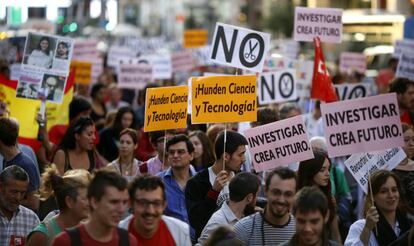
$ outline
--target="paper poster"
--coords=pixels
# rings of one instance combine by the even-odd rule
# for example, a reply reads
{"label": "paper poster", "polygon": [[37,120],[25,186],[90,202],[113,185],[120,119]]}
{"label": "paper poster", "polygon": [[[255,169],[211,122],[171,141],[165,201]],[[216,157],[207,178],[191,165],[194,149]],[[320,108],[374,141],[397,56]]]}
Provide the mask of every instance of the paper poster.
{"label": "paper poster", "polygon": [[368,187],[368,183],[369,175],[378,170],[392,170],[402,162],[407,156],[402,148],[393,148],[387,150],[368,153],[354,154],[349,158],[344,163],[346,167],[364,191],[367,195]]}
{"label": "paper poster", "polygon": [[373,95],[374,94],[373,87],[371,84],[367,83],[347,83],[343,84],[338,84],[334,85],[338,98],[342,101],[345,100],[361,98]]}
{"label": "paper poster", "polygon": [[362,74],[364,74],[367,68],[367,63],[365,55],[363,53],[347,52],[342,52],[340,56],[340,64],[339,69],[341,73],[352,74],[352,72],[356,71]]}
{"label": "paper poster", "polygon": [[294,41],[300,41],[313,42],[314,37],[319,37],[321,40],[321,42],[336,43],[341,43],[342,37],[342,30],[343,26],[342,21],[342,9],[328,8],[317,8],[295,7],[294,32]]}
{"label": "paper poster", "polygon": [[144,132],[155,131],[173,129],[186,128],[187,124],[188,91],[188,86],[175,86],[173,87],[148,88],[146,94],[145,116],[144,123]]}
{"label": "paper poster", "polygon": [[412,80],[414,80],[414,51],[410,50],[412,51],[406,51],[403,53],[401,53],[398,63],[398,65],[396,73],[396,77],[406,78]]}
{"label": "paper poster", "polygon": [[75,83],[82,84],[90,84],[92,80],[92,64],[91,62],[73,61],[72,62],[71,67],[72,65],[75,69]]}
{"label": "paper poster", "polygon": [[325,132],[325,137],[327,141],[329,157],[333,157],[366,152],[382,150],[390,148],[399,147],[404,145],[402,134],[401,124],[397,100],[395,92],[376,96],[337,102],[321,104],[322,115]]}
{"label": "paper poster", "polygon": [[38,92],[48,90],[47,100],[56,103],[61,103],[70,66],[73,49],[73,40],[65,37],[29,32],[26,41],[23,62],[21,68],[16,97],[31,99],[38,99]]}
{"label": "paper poster", "polygon": [[220,64],[248,70],[254,72],[262,72],[265,58],[270,46],[270,34],[230,25],[228,25],[221,23],[217,23],[216,26],[213,41],[210,58],[214,62]]}
{"label": "paper poster", "polygon": [[224,76],[202,77],[193,77],[191,83],[192,122],[193,124],[204,123],[237,122],[256,121],[257,117],[256,112],[257,105],[256,96],[256,76],[247,75],[245,76]]}
{"label": "paper poster", "polygon": [[275,168],[279,166],[286,166],[293,163],[313,158],[314,156],[307,134],[307,132],[302,115],[264,125],[252,128],[244,132],[244,134],[248,140],[249,148],[252,158],[254,169],[255,167],[256,172],[264,171]]}
{"label": "paper poster", "polygon": [[296,89],[296,71],[293,69],[287,69],[283,70],[264,73],[258,76],[258,100],[260,105],[274,103],[286,102],[287,101],[294,100],[297,98]]}
{"label": "paper poster", "polygon": [[191,71],[194,67],[196,67],[195,61],[193,58],[192,52],[189,50],[184,50],[182,51],[173,53],[171,58],[172,62],[172,69],[174,73],[179,72],[187,72]]}
{"label": "paper poster", "polygon": [[186,48],[197,48],[202,47],[208,44],[208,30],[206,29],[192,29],[190,30],[186,30],[184,31],[183,40],[183,47]]}
{"label": "paper poster", "polygon": [[142,89],[149,83],[153,81],[153,73],[152,66],[147,64],[120,64],[119,66],[118,83],[118,87],[121,88]]}
{"label": "paper poster", "polygon": [[414,40],[408,39],[404,39],[402,40],[398,40],[395,42],[395,46],[394,50],[393,57],[398,58],[400,58],[401,54],[404,53],[409,52],[413,52],[414,48]]}

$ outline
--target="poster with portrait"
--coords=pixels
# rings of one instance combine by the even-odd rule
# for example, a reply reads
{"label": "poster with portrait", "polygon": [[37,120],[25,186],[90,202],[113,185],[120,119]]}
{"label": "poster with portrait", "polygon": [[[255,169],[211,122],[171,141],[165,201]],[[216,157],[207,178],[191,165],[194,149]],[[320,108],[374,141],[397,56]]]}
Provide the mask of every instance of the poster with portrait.
{"label": "poster with portrait", "polygon": [[72,54],[73,52],[74,40],[70,38],[46,34],[36,33],[29,32],[26,40],[19,79],[17,89],[16,97],[31,99],[39,99],[39,92],[46,88],[48,89],[47,101],[55,103],[61,103],[65,86],[69,71]]}

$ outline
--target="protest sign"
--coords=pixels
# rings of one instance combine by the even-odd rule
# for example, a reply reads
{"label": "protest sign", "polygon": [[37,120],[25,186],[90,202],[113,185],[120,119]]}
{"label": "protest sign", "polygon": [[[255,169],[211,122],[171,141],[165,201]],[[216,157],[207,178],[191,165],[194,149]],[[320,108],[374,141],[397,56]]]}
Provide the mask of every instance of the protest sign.
{"label": "protest sign", "polygon": [[373,94],[372,87],[372,85],[367,83],[359,83],[355,84],[353,83],[351,84],[348,83],[344,84],[340,84],[334,85],[338,98],[342,101],[345,100],[361,98],[369,96]]}
{"label": "protest sign", "polygon": [[366,58],[364,54],[363,53],[347,52],[342,52],[340,56],[340,64],[339,68],[340,72],[350,74],[354,71],[356,71],[362,74],[364,74],[367,68]]}
{"label": "protest sign", "polygon": [[183,42],[183,47],[186,48],[198,48],[207,45],[208,41],[208,30],[204,29],[193,29],[191,30],[186,30],[184,31]]}
{"label": "protest sign", "polygon": [[172,87],[148,88],[146,92],[146,101],[145,110],[144,129],[145,132],[171,129],[186,128],[187,124],[188,91],[188,86],[176,86]]}
{"label": "protest sign", "polygon": [[281,50],[285,57],[289,58],[296,59],[300,51],[300,47],[299,42],[292,40],[285,40],[279,45],[281,46]]}
{"label": "protest sign", "polygon": [[82,84],[90,84],[92,79],[92,63],[90,62],[76,61],[72,61],[71,66],[75,68],[75,83]]}
{"label": "protest sign", "polygon": [[185,51],[176,52],[172,54],[172,59],[171,57],[172,63],[172,69],[174,73],[177,72],[186,72],[190,71],[195,67],[195,63],[193,58],[192,53],[190,50],[183,50]]}
{"label": "protest sign", "polygon": [[313,37],[319,37],[322,42],[337,43],[341,43],[342,33],[342,9],[328,8],[317,8],[295,7],[294,32],[294,41],[300,41],[313,42]]}
{"label": "protest sign", "polygon": [[198,66],[206,66],[213,65],[213,63],[210,59],[210,54],[211,46],[209,45],[203,47],[194,49],[192,51],[193,57],[195,60]]}
{"label": "protest sign", "polygon": [[346,160],[344,164],[355,179],[364,191],[367,195],[369,177],[374,171],[381,170],[392,170],[402,162],[407,156],[402,148],[393,148],[387,150],[368,153],[354,154]]}
{"label": "protest sign", "polygon": [[82,60],[86,57],[99,57],[99,51],[97,50],[97,46],[98,42],[99,41],[90,39],[91,40],[76,40],[75,45],[74,43],[73,57],[72,55],[73,60]]}
{"label": "protest sign", "polygon": [[244,69],[255,72],[262,72],[264,60],[269,49],[270,38],[270,34],[259,32],[244,28],[218,23],[217,22],[215,30],[210,58],[213,62],[224,65],[232,66],[238,68]]}
{"label": "protest sign", "polygon": [[283,102],[291,100],[295,100],[297,98],[296,91],[296,71],[292,69],[285,69],[285,70],[263,73],[258,78],[258,100],[260,105],[272,103],[276,103]]}
{"label": "protest sign", "polygon": [[118,83],[118,87],[121,88],[142,89],[149,83],[153,81],[153,77],[152,76],[153,72],[152,70],[152,66],[147,64],[120,64],[119,66]]}
{"label": "protest sign", "polygon": [[10,65],[10,80],[18,80],[20,76],[21,64],[19,63],[15,63]]}
{"label": "protest sign", "polygon": [[257,105],[256,98],[256,76],[248,75],[244,76],[224,76],[202,77],[193,77],[191,83],[192,123],[208,123],[233,122],[256,121],[257,117],[256,112]]}
{"label": "protest sign", "polygon": [[115,72],[118,68],[119,60],[121,58],[133,58],[137,57],[137,52],[132,49],[128,47],[122,46],[111,46],[108,51],[107,61],[107,65],[111,67],[115,68]]}
{"label": "protest sign", "polygon": [[29,32],[26,41],[23,62],[21,69],[16,95],[16,97],[31,99],[39,99],[38,92],[48,90],[47,100],[56,103],[61,103],[66,82],[69,71],[71,58],[73,51],[73,40],[69,38],[63,37]]}
{"label": "protest sign", "polygon": [[172,75],[172,67],[171,56],[169,55],[148,55],[146,56],[142,56],[137,59],[139,63],[143,63],[151,65],[153,69],[153,79],[171,79]]}
{"label": "protest sign", "polygon": [[414,52],[412,51],[406,51],[403,53],[401,53],[398,63],[397,71],[396,72],[396,77],[407,78],[411,80],[414,80]]}
{"label": "protest sign", "polygon": [[314,156],[307,134],[306,129],[302,115],[294,117],[250,129],[244,132],[247,139],[254,166],[256,172],[265,171],[277,167],[313,158]]}
{"label": "protest sign", "polygon": [[116,44],[118,45],[116,46],[121,46],[129,48],[129,49],[134,51],[134,56],[139,56],[153,54],[157,53],[159,50],[165,48],[166,46],[164,37],[157,37],[145,38],[133,36],[125,36],[120,38]]}
{"label": "protest sign", "polygon": [[401,54],[407,52],[413,52],[414,48],[414,40],[406,39],[402,40],[397,40],[395,43],[393,57],[398,58],[400,58]]}
{"label": "protest sign", "polygon": [[399,109],[395,92],[381,95],[351,100],[321,104],[321,108],[325,133],[325,138],[327,139],[328,151],[330,157],[340,156],[364,152],[382,150],[395,147],[403,146],[404,144],[399,113]]}

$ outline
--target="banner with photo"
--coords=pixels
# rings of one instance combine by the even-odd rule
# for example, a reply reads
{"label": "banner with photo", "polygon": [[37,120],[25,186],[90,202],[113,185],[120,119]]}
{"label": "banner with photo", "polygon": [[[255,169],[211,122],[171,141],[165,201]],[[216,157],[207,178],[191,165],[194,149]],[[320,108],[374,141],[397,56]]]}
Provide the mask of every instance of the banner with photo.
{"label": "banner with photo", "polygon": [[46,34],[34,33],[29,32],[26,41],[22,64],[18,83],[16,91],[16,97],[30,99],[38,99],[40,91],[47,92],[46,100],[55,103],[62,103],[63,96],[66,82],[69,71],[71,59],[73,51],[74,41],[69,38],[59,36],[55,36]]}

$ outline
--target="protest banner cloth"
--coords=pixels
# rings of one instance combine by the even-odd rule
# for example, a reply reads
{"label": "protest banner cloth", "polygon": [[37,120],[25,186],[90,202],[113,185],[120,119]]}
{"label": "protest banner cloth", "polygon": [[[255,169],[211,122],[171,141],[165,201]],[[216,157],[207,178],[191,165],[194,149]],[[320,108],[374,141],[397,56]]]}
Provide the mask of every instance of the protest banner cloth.
{"label": "protest banner cloth", "polygon": [[341,156],[358,153],[374,151],[403,146],[404,144],[399,113],[399,109],[395,92],[376,96],[325,104],[321,104],[321,108],[328,149],[329,157]]}
{"label": "protest banner cloth", "polygon": [[394,49],[393,57],[398,58],[400,58],[401,54],[405,53],[406,52],[413,52],[414,48],[414,40],[406,39],[402,39],[404,40],[398,40],[395,42]]}
{"label": "protest banner cloth", "polygon": [[314,156],[308,137],[306,129],[302,115],[290,118],[250,129],[244,132],[244,134],[248,141],[249,148],[252,158],[254,168],[256,172],[265,171],[280,166],[286,166],[289,164],[313,158]]}
{"label": "protest banner cloth", "polygon": [[396,72],[396,77],[407,78],[411,80],[414,80],[414,53],[411,49],[411,51],[406,51],[400,55]]}
{"label": "protest banner cloth", "polygon": [[145,117],[144,122],[144,132],[155,131],[173,129],[186,128],[187,124],[188,91],[188,86],[174,86],[172,87],[148,88],[146,92]]}
{"label": "protest banner cloth", "polygon": [[193,124],[206,123],[218,123],[235,122],[256,121],[257,117],[256,112],[257,107],[256,96],[256,76],[252,75],[246,75],[244,76],[224,76],[202,77],[193,77],[191,83],[192,122]]}
{"label": "protest banner cloth", "polygon": [[47,100],[55,103],[61,103],[68,74],[69,73],[70,63],[73,51],[73,40],[65,37],[29,32],[26,41],[23,61],[21,66],[20,75],[16,92],[16,97],[31,99],[38,99],[38,91],[47,89],[48,91]]}
{"label": "protest banner cloth", "polygon": [[87,85],[91,83],[92,79],[92,63],[90,62],[76,61],[72,61],[71,66],[75,67],[75,83],[80,84],[85,84]]}
{"label": "protest banner cloth", "polygon": [[[18,83],[17,81],[8,80],[0,74],[0,101],[6,102],[11,117],[16,118],[19,122],[19,143],[30,145],[36,153],[42,144],[37,140],[38,128],[38,124],[36,121],[36,117],[39,111],[41,103],[40,100],[27,100],[15,97]],[[47,126],[48,130],[57,125],[67,125],[69,122],[69,105],[72,100],[74,89],[74,74],[72,69],[65,87],[63,99],[61,104],[57,104],[50,102],[46,102]]]}
{"label": "protest banner cloth", "polygon": [[341,73],[352,74],[352,72],[356,71],[359,73],[364,74],[367,68],[366,58],[364,54],[363,53],[349,52],[342,52],[340,55],[340,62],[339,69]]}
{"label": "protest banner cloth", "polygon": [[322,42],[337,43],[341,43],[342,35],[342,30],[343,26],[342,21],[342,9],[328,8],[317,8],[295,7],[294,32],[294,41],[301,41],[312,42],[315,37],[319,37]]}
{"label": "protest banner cloth", "polygon": [[324,102],[333,102],[338,100],[330,77],[326,66],[320,40],[318,36],[314,39],[315,51],[314,66],[313,73],[311,91],[311,98],[320,100]]}
{"label": "protest banner cloth", "polygon": [[147,64],[120,64],[119,66],[118,83],[118,87],[121,88],[142,89],[149,83],[153,81],[153,76],[152,66]]}
{"label": "protest banner cloth", "polygon": [[258,90],[258,100],[260,105],[274,103],[278,103],[297,99],[296,90],[296,71],[293,69],[285,69],[285,70],[269,72],[261,74],[258,78],[258,84],[257,82]]}
{"label": "protest banner cloth", "polygon": [[191,30],[186,30],[184,31],[183,40],[183,47],[186,48],[198,48],[207,45],[208,41],[208,30],[204,29],[193,29]]}
{"label": "protest banner cloth", "polygon": [[174,73],[179,72],[187,72],[192,70],[195,66],[195,64],[192,53],[190,50],[184,50],[182,51],[173,53],[171,59],[172,65],[172,69]]}
{"label": "protest banner cloth", "polygon": [[254,31],[249,29],[218,23],[216,25],[211,52],[210,59],[214,62],[219,64],[231,66],[255,72],[262,72],[265,58],[270,46],[270,34]]}
{"label": "protest banner cloth", "polygon": [[341,101],[345,100],[361,98],[373,95],[373,92],[372,85],[367,83],[348,83],[344,84],[340,84],[334,85],[336,93],[338,97]]}
{"label": "protest banner cloth", "polygon": [[381,170],[392,170],[402,162],[407,156],[402,148],[393,148],[382,151],[371,152],[369,153],[354,154],[349,158],[344,163],[346,167],[355,179],[366,194],[367,194],[369,177],[374,171]]}

